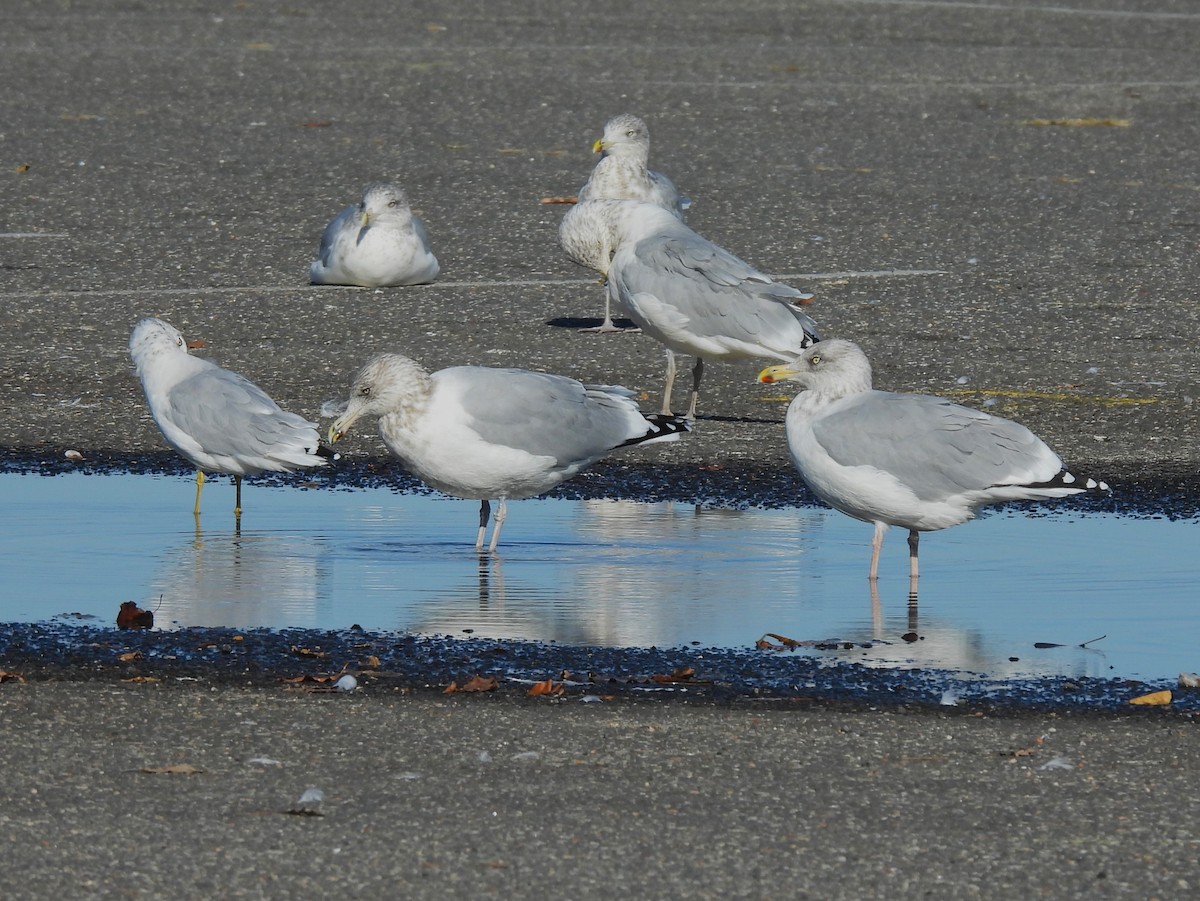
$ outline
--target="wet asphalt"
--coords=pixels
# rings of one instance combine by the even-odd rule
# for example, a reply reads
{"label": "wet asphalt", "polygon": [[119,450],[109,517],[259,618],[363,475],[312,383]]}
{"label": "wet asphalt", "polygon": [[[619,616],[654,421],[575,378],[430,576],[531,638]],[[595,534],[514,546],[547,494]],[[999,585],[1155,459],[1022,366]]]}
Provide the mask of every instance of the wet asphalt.
{"label": "wet asphalt", "polygon": [[[695,200],[688,224],[761,268],[817,295],[811,311],[826,335],[856,339],[874,360],[878,387],[948,395],[1029,424],[1079,472],[1108,479],[1116,508],[1141,515],[1196,516],[1200,321],[1200,13],[1171,1],[949,3],[891,0],[616,3],[327,4],[101,3],[8,9],[0,36],[0,328],[0,468],[181,469],[149,420],[125,347],[137,318],[159,314],[292,409],[315,418],[373,352],[399,349],[432,368],[463,363],[523,366],[629,386],[657,407],[663,354],[647,336],[579,333],[601,313],[601,288],[557,249],[558,197],[573,194],[592,166],[590,144],[609,115],[631,110],[650,124],[652,161]],[[5,774],[0,783],[0,894],[4,897],[316,897],[1181,898],[1200,885],[1194,697],[1148,712],[1127,705],[1146,685],[1045,683],[963,694],[964,704],[943,708],[938,674],[827,672],[793,659],[422,642],[363,635],[130,634],[7,625],[0,636],[0,669],[25,678],[0,683]],[[785,456],[782,395],[748,363],[708,366],[696,432],[675,446],[643,448],[598,466],[565,490],[595,495],[774,505],[808,501]],[[372,180],[400,181],[427,222],[443,270],[437,285],[380,291],[307,287],[304,276],[325,222]],[[404,482],[369,431],[348,441],[336,480]],[[319,679],[352,664],[363,678],[354,694],[325,693]],[[444,687],[479,673],[501,678],[493,692],[444,695]],[[531,680],[571,673],[561,698],[526,698]],[[323,817],[285,813],[308,786],[324,791]],[[179,763],[203,773],[143,773]]]}

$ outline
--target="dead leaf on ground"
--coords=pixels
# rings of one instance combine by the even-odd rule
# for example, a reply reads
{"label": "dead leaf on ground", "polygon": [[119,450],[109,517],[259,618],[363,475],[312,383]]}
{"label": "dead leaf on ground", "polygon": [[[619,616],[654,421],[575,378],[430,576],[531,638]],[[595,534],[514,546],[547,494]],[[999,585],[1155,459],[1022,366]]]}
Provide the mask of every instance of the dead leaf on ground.
{"label": "dead leaf on ground", "polygon": [[1107,117],[1064,117],[1062,118],[1036,118],[1022,121],[1021,124],[1036,127],[1128,127],[1132,124],[1130,119]]}
{"label": "dead leaf on ground", "polygon": [[528,696],[546,696],[557,697],[565,694],[565,689],[561,684],[555,683],[553,679],[548,679],[534,684],[527,693]]}
{"label": "dead leaf on ground", "polygon": [[1169,690],[1160,690],[1129,699],[1129,704],[1140,705],[1163,706],[1172,704],[1172,692]]}
{"label": "dead leaf on ground", "polygon": [[327,659],[329,655],[325,652],[308,648],[292,645],[290,651],[293,655],[306,658],[319,659]]}
{"label": "dead leaf on ground", "polygon": [[15,672],[0,670],[0,683],[7,682],[17,682],[24,683],[25,681],[23,675]]}
{"label": "dead leaf on ground", "polygon": [[191,775],[202,774],[207,771],[203,768],[187,763],[181,763],[162,766],[143,767],[141,772],[147,774],[186,775]]}
{"label": "dead leaf on ground", "polygon": [[692,667],[678,667],[670,675],[656,674],[651,676],[650,680],[657,683],[688,683],[697,682],[694,678],[696,670]]}
{"label": "dead leaf on ground", "polygon": [[119,629],[148,629],[153,627],[153,612],[139,608],[134,601],[126,601],[121,604],[116,620],[116,624]]}
{"label": "dead leaf on ground", "polygon": [[143,675],[139,675],[120,681],[127,683],[157,683],[162,680],[158,677]]}
{"label": "dead leaf on ground", "polygon": [[577,197],[569,196],[547,196],[540,199],[540,204],[577,204],[578,200]]}
{"label": "dead leaf on ground", "polygon": [[452,682],[444,691],[444,693],[472,693],[492,691],[498,687],[498,680],[494,677],[483,677],[476,675],[460,687],[456,681]]}
{"label": "dead leaf on ground", "polygon": [[375,655],[369,655],[362,664],[364,667],[377,669],[382,665],[379,657]]}

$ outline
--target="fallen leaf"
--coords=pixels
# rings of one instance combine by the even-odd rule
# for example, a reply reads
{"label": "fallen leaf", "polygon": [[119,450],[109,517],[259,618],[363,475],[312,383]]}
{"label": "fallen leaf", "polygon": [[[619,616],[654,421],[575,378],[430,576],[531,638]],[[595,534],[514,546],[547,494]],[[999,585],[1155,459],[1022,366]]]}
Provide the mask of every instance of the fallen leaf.
{"label": "fallen leaf", "polygon": [[122,603],[115,623],[119,629],[148,629],[153,627],[153,612],[139,608],[135,602],[127,601]]}
{"label": "fallen leaf", "polygon": [[691,667],[678,667],[670,675],[656,674],[651,676],[650,680],[657,683],[666,683],[689,682],[694,681],[695,670]]}
{"label": "fallen leaf", "polygon": [[1129,704],[1140,705],[1146,705],[1161,706],[1170,704],[1172,701],[1172,694],[1170,690],[1161,690],[1136,697],[1129,700]]}
{"label": "fallen leaf", "polygon": [[0,683],[7,682],[20,682],[24,684],[25,680],[22,674],[14,672],[0,670]]}
{"label": "fallen leaf", "polygon": [[24,173],[30,170],[30,166],[27,164],[21,164],[16,167],[16,172],[20,173]]}
{"label": "fallen leaf", "polygon": [[549,196],[540,198],[540,204],[575,204],[578,202],[577,197],[567,196]]}
{"label": "fallen leaf", "polygon": [[801,647],[804,643],[776,633],[766,633],[765,638],[773,638],[785,647],[794,648]]}
{"label": "fallen leaf", "polygon": [[119,655],[118,659],[122,662],[127,662],[142,659],[144,655],[139,651],[131,651]]}
{"label": "fallen leaf", "polygon": [[187,775],[201,774],[206,772],[205,768],[186,763],[181,763],[162,766],[146,767],[142,768],[141,772],[148,774]]}
{"label": "fallen leaf", "polygon": [[476,674],[473,678],[460,687],[456,682],[452,682],[444,691],[444,693],[469,693],[490,691],[496,689],[499,683],[495,677],[482,677]]}
{"label": "fallen leaf", "polygon": [[207,342],[202,339],[194,339],[186,342],[186,347],[189,349],[200,349],[207,346]]}
{"label": "fallen leaf", "polygon": [[527,693],[528,696],[547,696],[556,697],[564,694],[565,690],[561,684],[555,683],[553,679],[549,679],[536,683],[531,687]]}
{"label": "fallen leaf", "polygon": [[143,675],[139,675],[120,681],[127,683],[157,683],[162,680],[158,677]]}
{"label": "fallen leaf", "polygon": [[378,668],[382,665],[379,657],[375,655],[370,655],[362,665],[369,668]]}
{"label": "fallen leaf", "polygon": [[329,655],[327,652],[292,645],[290,650],[293,655],[301,657],[317,659],[327,659]]}
{"label": "fallen leaf", "polygon": [[1038,118],[1025,120],[1020,124],[1037,127],[1127,127],[1131,126],[1131,120],[1127,119],[1107,117],[1081,117],[1077,118]]}

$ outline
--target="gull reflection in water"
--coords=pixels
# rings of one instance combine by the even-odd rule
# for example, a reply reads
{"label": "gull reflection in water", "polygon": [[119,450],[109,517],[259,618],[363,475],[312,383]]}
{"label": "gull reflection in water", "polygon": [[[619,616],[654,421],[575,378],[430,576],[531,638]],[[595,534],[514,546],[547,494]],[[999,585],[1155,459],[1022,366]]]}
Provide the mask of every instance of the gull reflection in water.
{"label": "gull reflection in water", "polygon": [[143,606],[155,610],[156,623],[163,625],[242,628],[265,627],[313,627],[325,624],[322,601],[332,597],[328,542],[315,535],[217,530],[203,531],[198,522],[194,536],[183,544],[166,551]]}
{"label": "gull reflection in water", "polygon": [[780,525],[767,540],[747,542],[747,513],[671,502],[650,503],[618,500],[579,501],[566,532],[549,529],[546,540],[508,547],[505,555],[481,556],[473,583],[460,577],[455,585],[420,602],[415,630],[429,634],[477,633],[485,636],[607,646],[684,645],[697,638],[714,643],[739,625],[747,596],[788,604],[797,596],[798,571],[822,521],[819,511],[794,510],[776,514]]}
{"label": "gull reflection in water", "polygon": [[[876,583],[869,584],[870,625],[852,626],[838,637],[854,647],[836,652],[847,660],[875,667],[919,667],[946,670],[959,673],[987,673],[992,679],[1042,676],[1101,677],[1106,674],[1107,661],[1101,649],[1077,647],[1055,648],[1052,654],[1029,643],[1004,649],[997,638],[988,639],[981,630],[963,628],[933,616],[920,617],[917,585],[910,579],[903,615],[888,617]],[[978,602],[987,603],[982,595]]]}

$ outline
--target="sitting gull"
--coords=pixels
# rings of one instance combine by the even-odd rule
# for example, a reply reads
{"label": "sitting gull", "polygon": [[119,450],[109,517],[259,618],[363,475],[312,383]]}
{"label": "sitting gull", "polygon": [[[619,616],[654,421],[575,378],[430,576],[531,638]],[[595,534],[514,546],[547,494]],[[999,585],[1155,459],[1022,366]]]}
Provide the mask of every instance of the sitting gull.
{"label": "sitting gull", "polygon": [[285,472],[324,465],[331,453],[320,445],[317,424],[280,408],[263,390],[241,375],[189,354],[185,340],[176,328],[159,318],[145,318],[138,322],[130,335],[129,348],[153,418],[169,445],[197,468],[197,487],[194,514],[198,516],[206,471],[232,474],[236,486],[235,517],[241,517],[241,478],[267,470]]}
{"label": "sitting gull", "polygon": [[427,233],[421,220],[413,214],[406,194],[394,184],[377,183],[365,187],[360,202],[346,207],[328,224],[323,233],[318,258],[310,265],[310,281],[314,284],[346,285],[368,287],[415,285],[432,282],[439,273],[438,261],[430,250]]}
{"label": "sitting gull", "polygon": [[386,445],[414,475],[427,484],[454,497],[482,500],[476,549],[481,552],[491,511],[489,499],[499,498],[489,550],[495,551],[506,512],[506,500],[540,496],[616,449],[637,444],[673,440],[691,427],[678,417],[641,413],[630,390],[617,386],[586,385],[567,377],[525,370],[459,366],[430,373],[408,357],[387,352],[371,359],[355,376],[345,412],[330,426],[329,441],[339,441],[362,416],[378,416],[380,433]]}
{"label": "sitting gull", "polygon": [[887,392],[871,389],[871,366],[864,352],[852,342],[832,338],[808,349],[792,362],[763,369],[759,382],[796,381],[804,388],[791,403],[786,414],[787,443],[792,461],[816,497],[838,510],[875,526],[869,580],[877,580],[878,561],[885,532],[892,524],[909,529],[910,579],[918,578],[918,533],[955,526],[973,518],[978,507],[1014,501],[1059,498],[1085,492],[1108,492],[1108,485],[1089,478],[1081,481],[1064,468],[1061,458],[1027,428],[1015,422],[971,409],[934,396]]}

